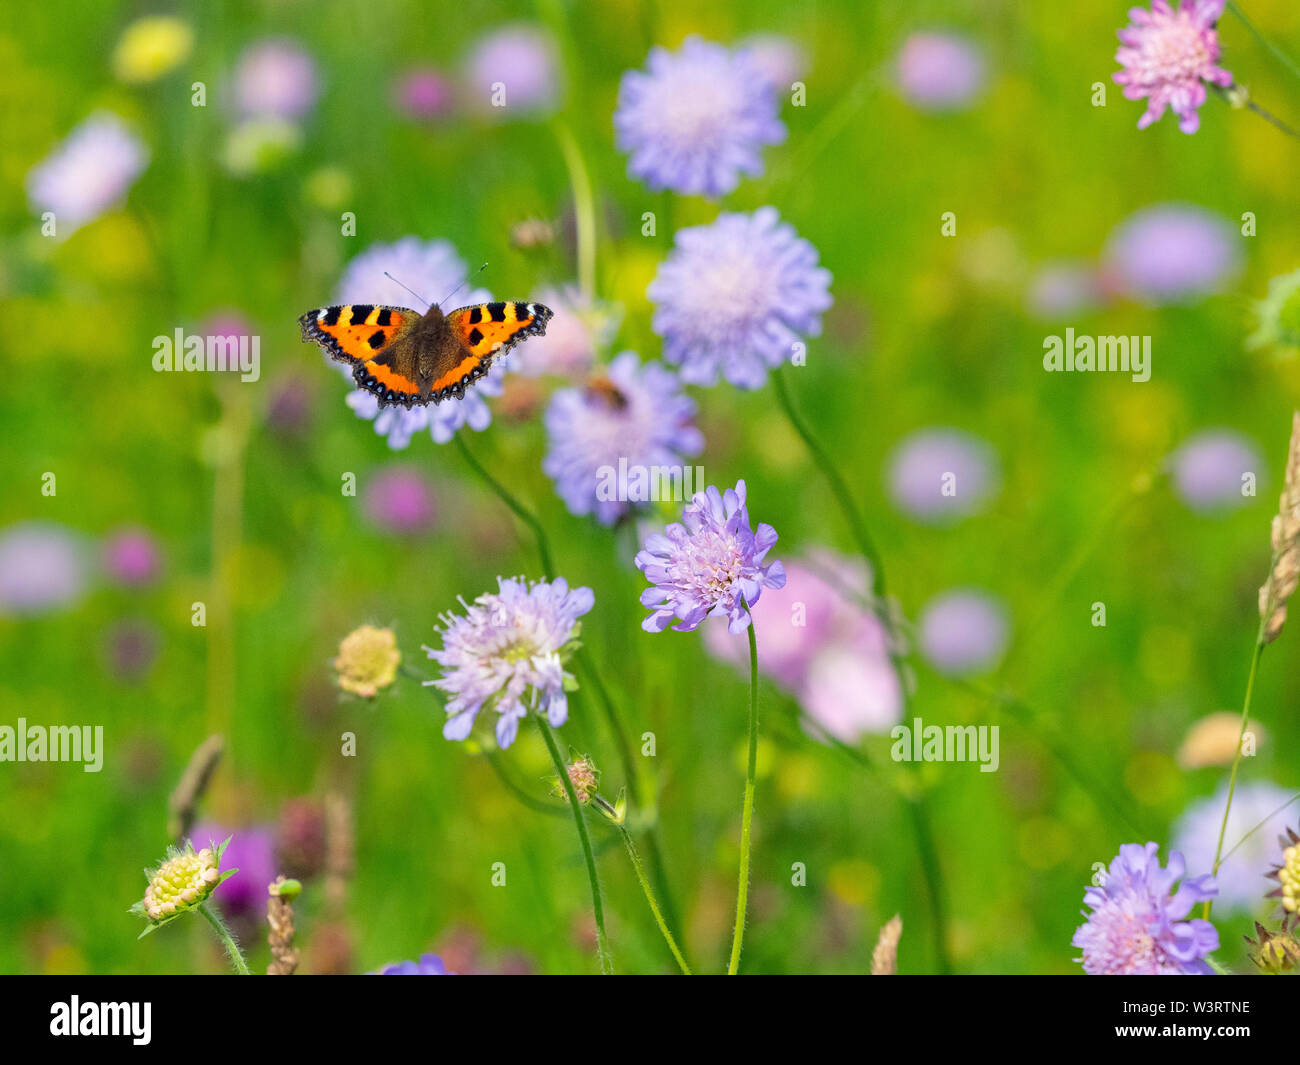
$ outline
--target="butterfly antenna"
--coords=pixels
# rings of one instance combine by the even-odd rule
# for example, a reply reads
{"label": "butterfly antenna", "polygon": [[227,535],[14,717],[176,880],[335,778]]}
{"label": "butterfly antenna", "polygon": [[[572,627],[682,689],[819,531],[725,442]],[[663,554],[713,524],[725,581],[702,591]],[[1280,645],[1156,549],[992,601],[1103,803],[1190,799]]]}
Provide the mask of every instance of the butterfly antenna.
{"label": "butterfly antenna", "polygon": [[484,262],[473,275],[463,281],[454,289],[441,301],[440,306],[445,304],[457,293],[464,288],[480,273],[487,268],[488,263]]}
{"label": "butterfly antenna", "polygon": [[397,284],[419,300],[429,306],[429,301],[392,276],[389,272],[384,271],[384,275],[392,281]]}

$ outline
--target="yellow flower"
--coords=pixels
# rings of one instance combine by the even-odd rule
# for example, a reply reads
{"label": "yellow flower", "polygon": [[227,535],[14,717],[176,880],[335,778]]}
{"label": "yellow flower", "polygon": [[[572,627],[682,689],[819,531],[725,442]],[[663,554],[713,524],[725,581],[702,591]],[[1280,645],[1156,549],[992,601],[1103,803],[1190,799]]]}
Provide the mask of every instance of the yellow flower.
{"label": "yellow flower", "polygon": [[195,907],[207,899],[221,879],[218,854],[208,847],[196,852],[188,845],[186,850],[174,853],[160,865],[151,877],[143,899],[143,913],[153,922],[163,921]]}
{"label": "yellow flower", "polygon": [[338,657],[334,658],[333,665],[338,674],[338,683],[343,690],[369,699],[394,682],[401,659],[393,630],[363,625],[347,635],[340,644]]}
{"label": "yellow flower", "polygon": [[113,71],[120,80],[130,83],[145,83],[155,80],[173,70],[189,56],[193,46],[193,32],[185,22],[175,18],[164,16],[148,16],[140,19],[129,25],[119,40],[112,58]]}

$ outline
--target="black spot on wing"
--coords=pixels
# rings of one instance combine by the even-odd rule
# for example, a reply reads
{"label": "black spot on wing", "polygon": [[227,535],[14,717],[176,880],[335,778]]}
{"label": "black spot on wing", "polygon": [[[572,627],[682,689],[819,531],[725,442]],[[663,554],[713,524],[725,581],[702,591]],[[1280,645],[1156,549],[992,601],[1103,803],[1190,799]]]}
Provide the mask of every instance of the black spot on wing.
{"label": "black spot on wing", "polygon": [[475,328],[470,331],[467,338],[471,347],[475,347],[481,343],[483,339],[483,334],[479,329]]}
{"label": "black spot on wing", "polygon": [[391,311],[387,308],[382,308],[376,318],[376,324],[380,326],[386,326],[390,325],[391,319]]}
{"label": "black spot on wing", "polygon": [[321,321],[325,326],[335,326],[338,322],[342,308],[338,306],[334,306],[327,309]]}
{"label": "black spot on wing", "polygon": [[505,307],[507,305],[503,302],[494,302],[486,304],[487,309],[493,322],[503,322],[505,319]]}
{"label": "black spot on wing", "polygon": [[386,335],[382,330],[378,330],[369,337],[367,342],[373,350],[377,350],[383,346],[386,340]]}
{"label": "black spot on wing", "polygon": [[529,305],[523,302],[514,302],[514,312],[516,320],[523,321],[531,316]]}
{"label": "black spot on wing", "polygon": [[352,305],[351,312],[350,323],[356,325],[365,324],[365,322],[374,309],[374,305]]}
{"label": "black spot on wing", "polygon": [[470,324],[476,325],[482,321],[482,312],[480,307],[476,306],[472,308],[468,317]]}

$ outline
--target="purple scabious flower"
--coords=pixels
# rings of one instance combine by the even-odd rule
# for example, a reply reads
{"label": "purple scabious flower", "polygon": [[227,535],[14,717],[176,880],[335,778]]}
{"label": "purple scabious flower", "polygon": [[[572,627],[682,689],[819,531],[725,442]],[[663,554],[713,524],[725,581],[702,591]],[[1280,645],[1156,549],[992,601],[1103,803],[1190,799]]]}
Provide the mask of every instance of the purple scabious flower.
{"label": "purple scabious flower", "polygon": [[122,201],[148,163],[149,151],[116,114],[100,112],[90,116],[75,128],[54,152],[27,174],[26,187],[30,205],[35,212],[53,212],[58,237],[66,237]]}
{"label": "purple scabious flower", "polygon": [[[425,298],[445,299],[467,279],[466,267],[449,241],[425,241],[408,236],[391,244],[373,244],[350,261],[336,290],[336,300],[343,304],[359,302],[407,307],[413,296],[385,274],[385,270]],[[506,369],[503,362],[497,362],[462,400],[409,408],[393,406],[381,409],[375,395],[353,387],[345,400],[357,416],[372,421],[376,432],[387,438],[390,449],[404,450],[417,433],[428,431],[435,442],[444,445],[464,426],[483,432],[491,423],[491,413],[483,397],[501,396]],[[473,288],[457,292],[457,302],[467,304],[491,301],[491,294],[485,289]],[[352,385],[351,370],[336,362],[334,364]]]}
{"label": "purple scabious flower", "polygon": [[1148,98],[1148,107],[1137,123],[1142,130],[1161,118],[1168,107],[1179,117],[1179,129],[1190,135],[1199,129],[1199,108],[1207,98],[1206,83],[1225,88],[1234,82],[1231,74],[1217,65],[1221,51],[1215,27],[1224,10],[1226,0],[1184,0],[1173,9],[1165,0],[1153,0],[1151,11],[1136,7],[1129,10],[1131,25],[1118,31],[1121,46],[1114,57],[1123,69],[1113,75],[1113,81],[1122,86],[1124,97],[1133,100]]}
{"label": "purple scabious flower", "polygon": [[968,107],[983,88],[987,76],[986,63],[980,51],[963,37],[947,33],[921,32],[912,35],[905,41],[896,61],[896,77],[899,90],[913,106],[926,111],[953,111]]}
{"label": "purple scabious flower", "polygon": [[298,120],[313,108],[319,94],[318,74],[315,61],[292,39],[268,39],[249,46],[241,55],[234,75],[236,108],[243,117],[277,118],[292,121]]}
{"label": "purple scabious flower", "polygon": [[[552,395],[544,420],[549,445],[541,469],[554,480],[557,492],[573,515],[593,514],[601,524],[612,525],[629,512],[633,503],[648,502],[651,470],[667,468],[683,474],[678,483],[684,483],[683,458],[700,453],[704,438],[692,422],[696,402],[683,394],[677,376],[658,363],[642,364],[636,353],[628,351],[616,356],[605,374],[592,379],[584,388],[561,388]],[[641,493],[610,490],[624,468],[629,471],[628,486],[645,485],[643,498],[619,498]]]}
{"label": "purple scabious flower", "polygon": [[1241,257],[1239,236],[1234,226],[1221,215],[1194,205],[1172,203],[1143,208],[1128,218],[1109,237],[1104,259],[1117,287],[1138,300],[1151,305],[1189,303],[1216,292],[1239,271]]}
{"label": "purple scabious flower", "polygon": [[795,82],[801,79],[809,66],[809,59],[805,49],[797,42],[780,34],[770,33],[760,33],[745,39],[738,48],[745,53],[778,95],[789,92]]}
{"label": "purple scabious flower", "polygon": [[746,504],[746,484],[741,480],[721,494],[714,485],[696,494],[684,510],[682,523],[669,524],[664,534],[649,534],[634,560],[652,586],[641,593],[641,604],[653,611],[641,624],[646,632],[662,632],[676,619],[675,631],[692,632],[707,616],[727,617],[730,632],[743,632],[750,623],[749,605],[758,603],[763,587],[778,589],[785,585],[786,577],[781,561],[764,562],[765,556],[779,538],[772,526],[764,523],[752,531]]}
{"label": "purple scabious flower", "polygon": [[723,214],[711,225],[684,228],[676,233],[674,250],[661,265],[646,294],[656,305],[652,326],[663,339],[665,361],[681,367],[682,379],[691,384],[712,385],[720,373],[735,386],[755,390],[766,383],[768,371],[790,358],[802,336],[818,336],[821,331],[821,314],[831,306],[830,272],[819,266],[817,250],[788,224],[781,222],[776,209],[767,205],[750,214]]}
{"label": "purple scabious flower", "polygon": [[959,430],[944,428],[928,428],[913,432],[897,445],[887,461],[890,492],[897,508],[918,520],[935,525],[962,518],[978,511],[996,491],[998,479],[996,456],[990,446],[978,438]]}
{"label": "purple scabious flower", "polygon": [[621,79],[614,124],[618,149],[629,153],[628,175],[644,181],[652,191],[668,189],[683,194],[718,197],[736,188],[742,175],[755,176],[762,174],[761,148],[784,141],[786,131],[778,116],[779,106],[768,76],[747,50],[733,50],[690,36],[676,53],[657,46],[650,50],[647,71],[627,71]]}
{"label": "purple scabious flower", "polygon": [[1086,921],[1076,931],[1071,944],[1081,949],[1084,972],[1093,975],[1209,975],[1213,971],[1203,959],[1219,947],[1218,931],[1205,919],[1186,920],[1196,903],[1211,899],[1218,894],[1213,876],[1184,877],[1186,866],[1181,852],[1171,851],[1167,870],[1160,866],[1157,843],[1151,842],[1145,845],[1123,844],[1100,884],[1085,890],[1084,902],[1093,912],[1083,911]]}
{"label": "purple scabious flower", "polygon": [[1185,504],[1194,510],[1204,512],[1240,507],[1253,498],[1242,494],[1245,474],[1261,475],[1265,467],[1255,446],[1243,436],[1229,429],[1211,429],[1197,433],[1180,446],[1168,459],[1175,491]]}
{"label": "purple scabious flower", "polygon": [[451,975],[442,959],[438,955],[431,953],[425,953],[416,961],[405,961],[387,966],[380,970],[379,975]]}
{"label": "purple scabious flower", "polygon": [[368,482],[363,497],[363,507],[367,519],[379,529],[395,534],[408,536],[422,533],[431,527],[436,517],[437,507],[433,493],[425,478],[418,470],[404,466],[391,466],[377,472]]}
{"label": "purple scabious flower", "polygon": [[0,530],[0,615],[37,615],[71,605],[82,597],[88,584],[88,568],[84,543],[79,536],[60,524],[42,522],[25,522]]}
{"label": "purple scabious flower", "polygon": [[161,568],[160,552],[156,541],[147,530],[140,528],[124,528],[109,536],[101,548],[102,568],[113,581],[123,586],[142,586],[152,583],[157,577]]}
{"label": "purple scabious flower", "polygon": [[[499,28],[481,39],[473,48],[466,64],[465,75],[471,101],[479,110],[487,112],[505,112],[545,113],[555,109],[560,95],[560,74],[554,41],[547,32],[528,24],[517,24]],[[496,85],[504,90],[504,97],[498,97]]]}
{"label": "purple scabious flower", "polygon": [[1000,602],[983,592],[971,589],[958,589],[941,594],[925,605],[918,619],[918,643],[923,654],[935,669],[944,675],[961,676],[986,671],[996,665],[1006,648],[1008,637],[1008,623],[1005,609]]}
{"label": "purple scabious flower", "polygon": [[536,298],[555,312],[545,335],[535,337],[512,353],[513,371],[528,377],[551,375],[574,377],[589,370],[617,333],[622,319],[621,305],[591,299],[584,295],[578,286],[569,284],[559,288],[547,287],[540,290]]}
{"label": "purple scabious flower", "polygon": [[545,715],[552,727],[567,721],[566,685],[574,680],[563,668],[577,646],[581,618],[593,608],[595,596],[589,587],[570,589],[564,578],[527,584],[523,579],[498,578],[499,592],[482,594],[470,605],[461,600],[466,616],[440,615],[443,649],[423,648],[444,669],[440,679],[424,682],[452,695],[445,707],[448,717],[442,734],[449,740],[467,739],[481,710],[486,706],[498,713],[495,731],[498,745],[504,750],[514,741],[520,720],[531,710]]}
{"label": "purple scabious flower", "polygon": [[[1238,784],[1235,790],[1224,837],[1223,861],[1215,877],[1220,892],[1215,904],[1230,910],[1256,912],[1263,908],[1269,885],[1266,881],[1269,870],[1281,864],[1283,847],[1279,839],[1294,814],[1294,805],[1287,806],[1296,793],[1265,781]],[[1226,781],[1214,796],[1200,799],[1190,805],[1175,825],[1173,833],[1174,845],[1184,854],[1190,870],[1209,872],[1213,866],[1228,790]]]}

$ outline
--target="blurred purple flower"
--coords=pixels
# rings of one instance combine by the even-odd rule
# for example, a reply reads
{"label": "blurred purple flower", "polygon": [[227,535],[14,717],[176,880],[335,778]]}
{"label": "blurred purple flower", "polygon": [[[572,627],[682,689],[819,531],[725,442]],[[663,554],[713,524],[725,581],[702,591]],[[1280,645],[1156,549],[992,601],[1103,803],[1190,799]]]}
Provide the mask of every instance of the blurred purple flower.
{"label": "blurred purple flower", "polygon": [[313,391],[300,375],[295,374],[277,382],[267,403],[266,422],[270,430],[281,437],[291,439],[304,437],[311,424],[313,409]]}
{"label": "blurred purple flower", "polygon": [[819,266],[817,250],[781,220],[774,207],[763,207],[751,214],[722,214],[713,224],[678,230],[673,251],[661,265],[646,294],[656,305],[652,326],[664,340],[664,360],[680,367],[684,382],[711,386],[720,372],[732,385],[755,390],[766,383],[768,371],[789,359],[803,336],[818,336],[821,330],[821,314],[831,306],[830,272]]}
{"label": "blurred purple flower", "polygon": [[1062,261],[1045,264],[1031,278],[1026,299],[1028,309],[1033,316],[1041,320],[1056,321],[1067,319],[1092,311],[1103,302],[1104,292],[1096,267],[1089,263]]}
{"label": "blurred purple flower", "polygon": [[87,587],[88,569],[84,543],[78,535],[58,524],[43,522],[28,522],[9,526],[0,531],[0,614],[35,615],[70,605],[82,597]]}
{"label": "blurred purple flower", "polygon": [[813,723],[843,743],[855,743],[867,734],[886,733],[902,719],[903,700],[897,672],[883,645],[883,631],[874,617],[875,625],[865,625],[859,643],[848,642],[833,644],[821,650],[812,661],[799,695],[799,701]]}
{"label": "blurred purple flower", "polygon": [[1252,498],[1242,494],[1244,474],[1254,474],[1258,478],[1265,467],[1254,445],[1243,436],[1229,429],[1210,429],[1195,434],[1180,446],[1169,459],[1176,492],[1188,506],[1199,511],[1242,506]]}
{"label": "blurred purple flower", "polygon": [[315,62],[296,41],[289,39],[268,39],[250,45],[240,56],[234,77],[236,108],[242,116],[273,117],[292,121],[299,119],[312,109],[319,95],[318,73]]}
{"label": "blurred purple flower", "polygon": [[[1086,922],[1077,929],[1071,943],[1082,950],[1083,971],[1093,975],[1208,975],[1214,972],[1203,959],[1219,947],[1219,936],[1213,925],[1203,919],[1186,920],[1196,903],[1213,898],[1217,893],[1213,876],[1183,878],[1186,866],[1180,852],[1171,851],[1168,869],[1160,867],[1157,843],[1150,842],[1144,846],[1124,843],[1106,873],[1103,885],[1086,888],[1084,902],[1093,912],[1084,914]],[[1170,894],[1179,879],[1182,883]]]}
{"label": "blurred purple flower", "polygon": [[367,518],[381,530],[401,535],[412,535],[425,531],[433,524],[437,509],[432,491],[422,474],[412,467],[392,465],[382,469],[369,478],[363,496],[363,506]]}
{"label": "blurred purple flower", "polygon": [[1135,6],[1129,10],[1131,25],[1118,31],[1121,46],[1114,57],[1123,69],[1113,75],[1114,82],[1124,87],[1124,97],[1133,100],[1148,98],[1148,107],[1137,123],[1140,130],[1160,119],[1169,107],[1179,118],[1179,128],[1188,135],[1199,129],[1199,108],[1207,98],[1206,82],[1224,88],[1233,83],[1232,75],[1217,65],[1220,49],[1215,26],[1224,11],[1225,0],[1184,0],[1173,9],[1165,0],[1153,0],[1151,12]]}
{"label": "blurred purple flower", "polygon": [[[515,24],[498,29],[484,37],[473,47],[465,68],[465,77],[474,106],[484,111],[510,114],[514,112],[541,113],[554,110],[560,95],[559,67],[554,42],[549,34],[529,24]],[[494,104],[495,84],[504,87],[504,106]]]}
{"label": "blurred purple flower", "polygon": [[681,470],[685,457],[695,455],[703,448],[703,437],[692,421],[697,405],[682,393],[678,377],[658,363],[642,364],[635,352],[623,352],[608,366],[607,373],[582,388],[561,388],[553,394],[545,415],[548,448],[542,466],[572,515],[594,514],[601,524],[611,525],[628,513],[633,503],[650,501],[618,499],[619,492],[601,492],[602,483],[607,484],[611,470],[616,478],[623,462],[629,471],[640,468],[648,479],[650,469],[663,466]]}
{"label": "blurred purple flower", "polygon": [[447,969],[441,958],[437,954],[427,953],[420,957],[418,961],[405,961],[387,966],[380,971],[378,975],[453,975]]}
{"label": "blurred purple flower", "polygon": [[911,35],[904,43],[896,61],[896,74],[899,90],[914,107],[929,111],[951,111],[969,107],[983,88],[987,77],[986,63],[980,50],[963,37],[947,33],[919,32]]}
{"label": "blurred purple flower", "polygon": [[987,671],[997,664],[1006,648],[1009,630],[1005,608],[995,598],[976,590],[961,589],[946,592],[930,600],[920,614],[918,621],[918,642],[923,655],[937,671],[946,675],[959,676]]}
{"label": "blurred purple flower", "polygon": [[281,806],[277,827],[278,841],[277,855],[283,874],[303,880],[314,877],[324,869],[328,855],[328,827],[324,804],[311,796],[288,798]]}
{"label": "blurred purple flower", "polygon": [[83,120],[53,152],[27,174],[26,185],[29,202],[34,212],[54,212],[57,236],[64,238],[121,202],[149,161],[149,151],[118,116],[107,112],[98,112]]}
{"label": "blurred purple flower", "polygon": [[101,553],[103,570],[115,583],[127,586],[139,586],[149,584],[157,578],[161,569],[161,554],[156,541],[148,531],[142,528],[124,528],[112,534],[104,541]]}
{"label": "blurred purple flower", "polygon": [[896,445],[887,462],[891,494],[897,507],[917,520],[930,523],[940,523],[965,517],[979,510],[996,491],[998,478],[996,458],[990,446],[980,439],[957,429],[929,428],[913,432]]}
{"label": "blurred purple flower", "polygon": [[483,431],[491,424],[492,416],[484,397],[499,397],[503,390],[502,382],[506,372],[504,364],[498,361],[491,368],[487,376],[479,380],[463,399],[409,408],[395,406],[379,409],[377,396],[359,389],[352,389],[345,401],[358,417],[373,421],[375,432],[386,437],[390,448],[396,450],[406,449],[414,435],[427,430],[436,444],[447,444],[460,429],[466,426],[475,431]]}
{"label": "blurred purple flower", "polygon": [[413,119],[424,121],[436,120],[449,114],[454,104],[454,94],[451,84],[442,73],[432,67],[421,67],[406,71],[396,82],[393,89],[393,100],[397,109]]}
{"label": "blurred purple flower", "polygon": [[683,511],[683,522],[670,524],[663,534],[649,534],[634,561],[651,585],[640,597],[641,605],[653,611],[641,624],[647,632],[662,632],[676,619],[675,631],[691,632],[707,617],[727,617],[730,632],[743,632],[751,622],[746,606],[758,603],[763,588],[782,588],[786,579],[781,561],[764,562],[766,554],[779,538],[771,525],[761,524],[752,531],[746,504],[746,484],[741,479],[734,488],[720,494],[714,485],[696,494]]}
{"label": "blurred purple flower", "polygon": [[532,338],[512,354],[513,372],[532,377],[547,374],[573,377],[583,373],[594,364],[599,353],[612,341],[618,330],[622,316],[622,308],[618,305],[587,299],[576,285],[567,285],[561,288],[547,287],[538,292],[537,300],[555,311],[545,335]]}
{"label": "blurred purple flower", "polygon": [[740,43],[738,50],[748,57],[757,70],[762,74],[778,97],[790,92],[794,82],[802,79],[809,65],[807,53],[800,44],[789,38],[778,34],[765,33],[751,36]]}
{"label": "blurred purple flower", "polygon": [[[1282,845],[1279,838],[1295,815],[1294,790],[1283,789],[1265,780],[1238,784],[1235,790],[1224,839],[1223,854],[1227,855],[1216,874],[1219,891],[1216,907],[1249,912],[1263,908],[1267,891],[1272,886],[1266,882],[1267,873],[1282,862]],[[1186,856],[1188,870],[1207,873],[1213,868],[1228,790],[1226,781],[1214,796],[1197,800],[1190,805],[1174,826],[1173,845]]]}
{"label": "blurred purple flower", "polygon": [[644,181],[652,191],[667,189],[683,194],[717,197],[735,189],[742,175],[755,176],[762,174],[762,147],[784,141],[786,131],[778,116],[779,107],[767,74],[747,51],[732,51],[720,45],[689,36],[676,53],[657,46],[650,50],[646,71],[628,71],[622,77],[614,120],[617,148],[629,154],[628,175]]}
{"label": "blurred purple flower", "polygon": [[466,616],[440,615],[443,650],[424,649],[444,669],[441,678],[424,682],[452,695],[444,707],[448,715],[442,734],[451,741],[468,738],[480,710],[488,703],[497,711],[496,741],[503,750],[513,744],[520,720],[531,710],[544,714],[552,726],[562,725],[567,719],[566,682],[573,678],[563,670],[579,630],[579,619],[594,607],[594,594],[589,587],[570,589],[564,578],[527,584],[521,579],[498,578],[499,592],[479,595],[473,604],[464,604]]}
{"label": "blurred purple flower", "polygon": [[1142,302],[1155,305],[1191,302],[1220,290],[1239,271],[1241,255],[1237,232],[1226,218],[1200,207],[1180,204],[1164,204],[1140,209],[1117,227],[1108,240],[1105,261],[1123,290]]}
{"label": "blurred purple flower", "polygon": [[275,844],[273,831],[268,827],[254,826],[238,829],[231,829],[212,822],[204,822],[194,827],[189,837],[197,850],[215,843],[219,844],[229,836],[232,840],[224,853],[221,864],[224,869],[239,869],[238,874],[219,884],[213,894],[223,913],[232,918],[255,917],[265,912],[268,886],[276,877]]}

